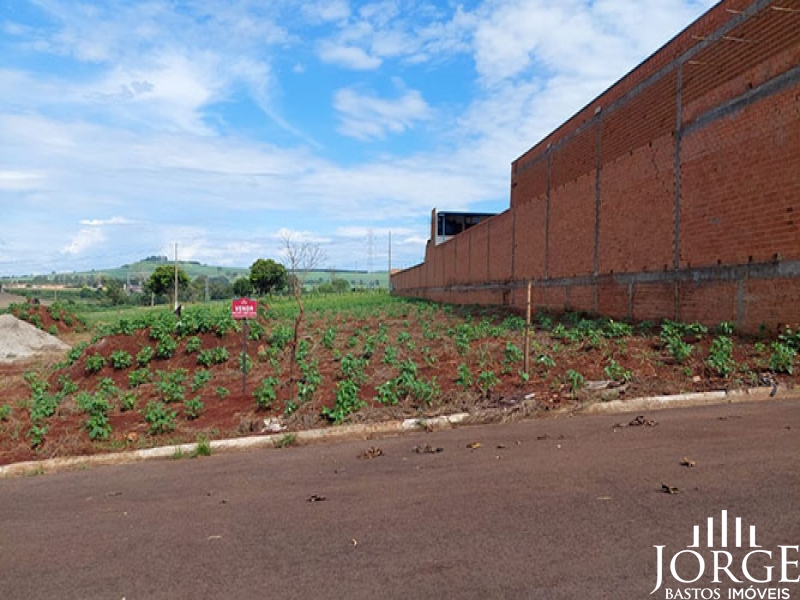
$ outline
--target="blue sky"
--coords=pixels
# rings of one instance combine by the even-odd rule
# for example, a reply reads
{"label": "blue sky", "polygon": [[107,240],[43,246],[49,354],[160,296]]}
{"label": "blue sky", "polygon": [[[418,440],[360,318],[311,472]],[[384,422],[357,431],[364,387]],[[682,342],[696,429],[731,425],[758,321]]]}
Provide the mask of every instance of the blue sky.
{"label": "blue sky", "polygon": [[432,207],[444,210],[504,210],[508,205],[510,163],[715,3],[707,0],[494,0],[457,2],[393,1],[380,2],[249,0],[172,0],[132,1],[0,0],[0,275],[109,268],[155,254],[170,254],[177,241],[181,259],[247,267],[258,257],[281,259],[282,237],[316,242],[325,250],[325,267],[354,268],[386,269],[388,231],[392,232],[393,267],[407,267],[422,261]]}

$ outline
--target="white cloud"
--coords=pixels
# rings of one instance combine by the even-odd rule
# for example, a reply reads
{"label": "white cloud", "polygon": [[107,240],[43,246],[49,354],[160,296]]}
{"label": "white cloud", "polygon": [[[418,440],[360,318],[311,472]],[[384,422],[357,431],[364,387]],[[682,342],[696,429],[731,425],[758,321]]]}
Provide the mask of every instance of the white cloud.
{"label": "white cloud", "polygon": [[71,242],[62,248],[61,252],[65,254],[74,255],[83,253],[87,250],[104,242],[106,238],[102,230],[96,227],[84,227],[72,238]]}
{"label": "white cloud", "polygon": [[101,219],[85,219],[80,221],[81,225],[92,227],[98,227],[120,225],[127,225],[133,222],[123,217],[113,217],[105,220]]}
{"label": "white cloud", "polygon": [[351,88],[338,90],[334,99],[334,106],[339,114],[340,123],[339,131],[345,135],[363,140],[384,138],[388,133],[399,134],[413,127],[416,122],[427,120],[433,116],[431,109],[417,90],[409,90],[397,99],[385,99],[370,95],[360,94]]}
{"label": "white cloud", "polygon": [[373,70],[379,68],[382,62],[380,58],[368,55],[364,50],[358,47],[340,44],[330,41],[325,41],[319,44],[318,52],[320,59],[324,62],[356,70]]}
{"label": "white cloud", "polygon": [[306,2],[302,3],[301,8],[303,15],[313,24],[335,21],[342,21],[347,19],[350,15],[350,8],[347,1],[341,0],[324,0],[315,2]]}
{"label": "white cloud", "polygon": [[42,185],[45,179],[44,175],[38,172],[22,170],[0,170],[0,190],[16,191],[36,189]]}

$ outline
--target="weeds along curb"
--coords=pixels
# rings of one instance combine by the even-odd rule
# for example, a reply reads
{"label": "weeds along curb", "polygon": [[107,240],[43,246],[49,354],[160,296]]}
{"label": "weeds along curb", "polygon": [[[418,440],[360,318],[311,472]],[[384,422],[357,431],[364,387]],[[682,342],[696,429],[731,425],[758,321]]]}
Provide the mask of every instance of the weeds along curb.
{"label": "weeds along curb", "polygon": [[748,388],[744,390],[718,391],[634,398],[629,400],[616,400],[608,402],[598,402],[586,405],[575,410],[573,414],[580,415],[609,414],[636,412],[717,405],[796,398],[797,392],[784,386],[778,386],[774,394],[771,387]]}
{"label": "weeds along curb", "polygon": [[[220,452],[264,448],[277,448],[287,436],[294,436],[292,443],[298,445],[342,439],[368,438],[374,435],[387,435],[418,431],[429,431],[450,428],[457,425],[476,425],[494,423],[498,421],[496,413],[472,414],[468,413],[458,413],[450,415],[427,418],[415,418],[382,423],[348,425],[329,428],[218,440],[208,442],[212,450]],[[798,398],[797,391],[780,385],[774,395],[771,388],[754,388],[737,391],[722,391],[646,397],[593,403],[572,409],[564,409],[548,413],[549,416],[611,414],[749,402]],[[129,464],[147,460],[172,458],[178,455],[188,456],[197,451],[198,443],[187,443],[126,452],[30,461],[0,466],[0,477],[35,475],[86,468],[90,466]]]}
{"label": "weeds along curb", "polygon": [[[471,416],[469,413],[458,413],[450,415],[426,418],[417,418],[365,425],[358,424],[295,432],[284,432],[265,435],[211,441],[207,443],[212,450],[217,452],[279,447],[286,436],[293,436],[293,445],[301,445],[332,440],[362,438],[375,435],[398,434],[415,431],[426,431],[449,428],[455,425],[466,423]],[[39,461],[29,461],[0,466],[0,477],[35,475],[87,468],[91,466],[128,464],[155,459],[165,459],[177,456],[189,456],[198,450],[198,443],[187,443],[126,452],[46,459]]]}

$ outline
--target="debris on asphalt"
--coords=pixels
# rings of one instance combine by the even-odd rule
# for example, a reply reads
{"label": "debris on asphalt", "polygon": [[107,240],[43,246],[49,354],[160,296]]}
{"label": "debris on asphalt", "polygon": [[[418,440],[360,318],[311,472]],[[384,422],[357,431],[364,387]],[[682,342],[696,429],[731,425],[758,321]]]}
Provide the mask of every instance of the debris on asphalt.
{"label": "debris on asphalt", "polygon": [[376,446],[372,446],[367,449],[363,452],[358,455],[358,459],[366,460],[383,456],[383,452],[382,449]]}
{"label": "debris on asphalt", "polygon": [[354,538],[353,537],[350,541],[351,545],[355,547],[356,546],[358,545],[358,541]]}
{"label": "debris on asphalt", "polygon": [[662,484],[662,489],[661,487],[662,492],[669,494],[676,494],[680,493],[680,489],[679,488],[674,486],[670,486],[666,484]]}
{"label": "debris on asphalt", "polygon": [[320,502],[325,501],[328,499],[323,495],[317,494],[313,494],[306,500],[309,502]]}
{"label": "debris on asphalt", "polygon": [[549,439],[549,435],[548,434],[544,434],[544,435],[537,436],[536,440],[541,441]]}
{"label": "debris on asphalt", "polygon": [[467,445],[466,447],[470,449],[478,449],[482,447],[482,444],[479,442],[472,442],[468,444]]}
{"label": "debris on asphalt", "polygon": [[113,497],[116,496],[121,496],[122,494],[122,492],[117,491],[113,491],[108,493],[107,492],[107,496]]}
{"label": "debris on asphalt", "polygon": [[419,446],[414,446],[413,451],[418,454],[427,454],[440,453],[444,451],[444,448],[440,447],[433,447],[427,444],[421,447]]}
{"label": "debris on asphalt", "polygon": [[685,457],[680,462],[681,466],[683,466],[691,468],[696,466],[696,461],[688,459],[689,458]]}
{"label": "debris on asphalt", "polygon": [[498,449],[505,449],[508,447],[504,444],[499,444],[495,447]]}
{"label": "debris on asphalt", "polygon": [[647,418],[643,415],[639,415],[627,424],[623,423],[618,423],[613,426],[613,428],[635,427],[639,426],[648,427],[653,427],[658,425],[658,422],[652,419]]}

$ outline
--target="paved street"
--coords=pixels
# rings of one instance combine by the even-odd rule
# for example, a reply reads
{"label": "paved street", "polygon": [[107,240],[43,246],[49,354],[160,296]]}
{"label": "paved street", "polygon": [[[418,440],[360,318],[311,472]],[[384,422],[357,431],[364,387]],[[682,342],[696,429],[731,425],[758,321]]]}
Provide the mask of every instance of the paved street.
{"label": "paved street", "polygon": [[[656,545],[666,545],[672,553],[692,543],[692,525],[703,525],[722,510],[757,528],[759,546],[800,545],[800,400],[647,413],[658,425],[614,428],[613,424],[630,422],[636,415],[591,416],[468,428],[428,434],[98,468],[69,473],[0,480],[0,599],[296,598],[665,598],[663,588],[651,596],[656,578]],[[358,455],[371,446],[380,446],[384,456],[359,460]],[[793,597],[800,598],[800,584],[781,584]],[[412,448],[428,446],[442,452],[416,453]],[[679,488],[678,494],[662,493],[662,484]],[[693,586],[713,585],[709,574]],[[694,468],[680,465],[684,457],[696,462]]]}

